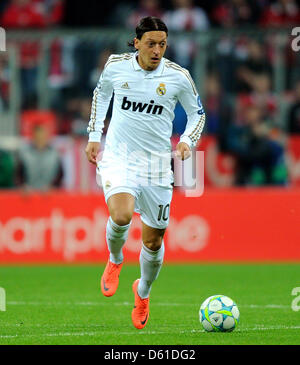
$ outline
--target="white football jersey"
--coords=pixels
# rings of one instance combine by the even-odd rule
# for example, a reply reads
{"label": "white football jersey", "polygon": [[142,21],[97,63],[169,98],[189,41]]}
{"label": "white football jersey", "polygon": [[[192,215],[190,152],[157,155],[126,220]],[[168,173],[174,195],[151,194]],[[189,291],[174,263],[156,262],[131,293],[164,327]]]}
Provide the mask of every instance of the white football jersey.
{"label": "white football jersey", "polygon": [[190,147],[194,147],[199,139],[205,123],[205,114],[194,83],[188,71],[167,59],[163,58],[157,68],[152,71],[147,71],[141,68],[137,61],[137,53],[126,53],[110,56],[101,75],[93,96],[91,115],[88,128],[90,142],[100,142],[105,119],[111,98],[114,92],[113,111],[106,137],[104,151],[99,167],[104,167],[110,164],[117,164],[133,171],[139,171],[139,174],[146,177],[165,176],[167,180],[172,180],[171,163],[171,139],[175,106],[178,100],[186,112],[188,118],[185,130],[179,141],[187,143]]}

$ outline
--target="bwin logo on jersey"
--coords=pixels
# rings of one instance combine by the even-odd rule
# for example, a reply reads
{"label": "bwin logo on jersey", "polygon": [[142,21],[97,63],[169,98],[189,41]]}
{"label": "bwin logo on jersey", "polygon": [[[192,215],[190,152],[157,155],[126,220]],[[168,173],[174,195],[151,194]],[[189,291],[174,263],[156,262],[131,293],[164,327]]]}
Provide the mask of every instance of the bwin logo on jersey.
{"label": "bwin logo on jersey", "polygon": [[131,110],[135,112],[143,112],[145,111],[147,113],[156,114],[160,115],[161,114],[163,110],[163,106],[154,104],[154,100],[150,100],[150,103],[134,102],[131,101],[126,98],[128,97],[123,97],[123,100],[121,108],[124,110]]}

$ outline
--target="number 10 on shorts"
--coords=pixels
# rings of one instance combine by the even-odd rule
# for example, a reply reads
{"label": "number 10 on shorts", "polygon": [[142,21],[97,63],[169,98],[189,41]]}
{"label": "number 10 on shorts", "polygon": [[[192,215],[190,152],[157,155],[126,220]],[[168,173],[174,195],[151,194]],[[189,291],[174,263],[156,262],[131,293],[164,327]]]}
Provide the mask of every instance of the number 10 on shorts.
{"label": "number 10 on shorts", "polygon": [[160,221],[162,219],[165,221],[167,221],[169,216],[170,204],[166,204],[168,205],[163,206],[165,205],[159,205],[158,221]]}

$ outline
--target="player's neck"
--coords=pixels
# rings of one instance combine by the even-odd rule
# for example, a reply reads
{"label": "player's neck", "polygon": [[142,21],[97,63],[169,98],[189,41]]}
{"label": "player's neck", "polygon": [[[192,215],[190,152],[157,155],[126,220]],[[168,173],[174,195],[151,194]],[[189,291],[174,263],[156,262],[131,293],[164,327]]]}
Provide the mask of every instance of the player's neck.
{"label": "player's neck", "polygon": [[137,54],[136,59],[139,65],[143,70],[148,71],[153,71],[157,68],[159,64],[155,67],[150,66],[143,63],[142,59],[141,59]]}

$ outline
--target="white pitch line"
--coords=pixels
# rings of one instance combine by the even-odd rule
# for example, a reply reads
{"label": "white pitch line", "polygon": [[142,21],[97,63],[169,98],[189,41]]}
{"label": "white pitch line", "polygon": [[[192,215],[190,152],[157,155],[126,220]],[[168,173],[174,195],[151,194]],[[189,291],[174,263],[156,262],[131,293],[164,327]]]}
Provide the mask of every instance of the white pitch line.
{"label": "white pitch line", "polygon": [[287,329],[285,330],[294,329],[300,329],[300,326],[282,326],[284,325],[271,326],[265,327],[260,325],[256,325],[258,326],[247,328],[240,328],[236,329],[237,332],[252,331],[261,331],[272,330],[276,330]]}
{"label": "white pitch line", "polygon": [[[52,333],[36,334],[32,334],[0,335],[0,338],[13,338],[36,337],[40,338],[43,337],[63,337],[94,336],[98,336],[110,334],[116,334],[116,331],[104,331],[106,332],[100,331],[102,332],[64,332]],[[184,330],[174,331],[173,329],[170,331],[145,331],[139,332],[133,331],[129,332],[129,331],[118,332],[118,335],[132,335],[136,336],[137,334],[142,335],[152,335],[176,333],[180,334],[184,334],[188,333],[192,334],[197,333],[205,333],[205,330]],[[237,329],[234,332],[260,331],[277,330],[283,330],[281,329],[290,330],[295,330],[295,329],[299,330],[300,326],[272,326],[264,327],[259,325],[255,325],[257,326],[247,328]]]}
{"label": "white pitch line", "polygon": [[[28,301],[29,302],[21,301],[8,301],[6,305],[35,306],[62,306],[66,305],[77,306],[105,306],[109,305],[118,306],[130,306],[134,304],[130,302],[118,302],[114,303],[102,302],[62,302],[50,302]],[[259,308],[266,309],[284,309],[291,308],[291,305],[271,304],[264,305],[252,304],[246,304],[244,305],[238,305],[239,308],[246,308],[255,309]],[[152,302],[152,305],[163,306],[196,306],[196,304],[190,303],[169,303],[157,302],[159,303]]]}
{"label": "white pitch line", "polygon": [[[31,306],[29,305],[36,306],[55,306],[60,305],[65,306],[63,305],[90,306],[108,306],[106,305],[112,306],[110,305],[119,306],[129,306],[133,305],[133,302],[118,302],[114,303],[102,302],[47,302],[27,301],[29,302],[21,301],[9,301],[8,300],[7,305],[24,306]],[[163,306],[190,306],[194,304],[189,303],[153,303],[154,305]]]}
{"label": "white pitch line", "polygon": [[255,308],[269,308],[278,309],[291,308],[291,306],[289,305],[274,304],[262,305],[251,304],[249,305],[243,305],[240,307]]}

